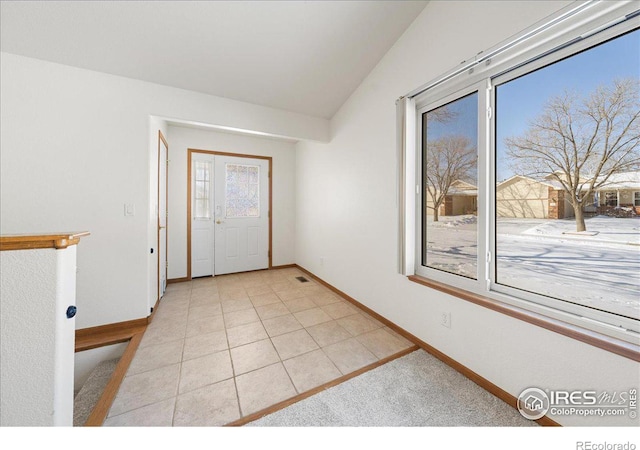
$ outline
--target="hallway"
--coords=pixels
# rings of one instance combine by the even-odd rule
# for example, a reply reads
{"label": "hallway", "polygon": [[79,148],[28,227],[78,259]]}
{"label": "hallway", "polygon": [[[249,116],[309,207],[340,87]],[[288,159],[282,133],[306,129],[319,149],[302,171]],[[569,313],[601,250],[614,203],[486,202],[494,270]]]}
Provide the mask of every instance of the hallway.
{"label": "hallway", "polygon": [[144,336],[105,421],[104,426],[219,426],[251,420],[246,418],[259,412],[413,347],[413,344],[296,268],[282,269],[220,276],[170,284]]}

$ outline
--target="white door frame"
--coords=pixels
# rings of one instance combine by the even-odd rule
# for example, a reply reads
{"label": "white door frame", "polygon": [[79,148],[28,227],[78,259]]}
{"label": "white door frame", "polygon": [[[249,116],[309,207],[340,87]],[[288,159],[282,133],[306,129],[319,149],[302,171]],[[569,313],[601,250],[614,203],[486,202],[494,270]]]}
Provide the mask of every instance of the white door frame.
{"label": "white door frame", "polygon": [[[157,208],[157,257],[157,277],[156,281],[157,293],[157,302],[162,298],[168,281],[167,276],[168,254],[168,230],[167,225],[168,219],[167,215],[168,197],[168,143],[160,130],[158,130],[158,165],[157,169],[158,177]],[[165,217],[163,222],[161,216],[162,212],[160,207],[162,194],[164,198]],[[162,192],[161,185],[161,164],[164,164],[164,192]],[[165,150],[164,161],[162,161],[161,154],[162,156],[161,147],[163,144]],[[164,242],[161,241],[162,230],[164,230]],[[164,278],[160,276],[164,271]],[[164,245],[164,253],[161,246]],[[163,253],[164,255],[164,262],[162,258]]]}
{"label": "white door frame", "polygon": [[206,150],[194,149],[188,148],[187,175],[187,277],[187,281],[192,279],[192,183],[192,167],[193,163],[192,156],[196,153],[246,158],[267,160],[269,169],[268,177],[269,191],[268,202],[269,206],[268,221],[268,269],[272,268],[272,182],[272,157],[268,156],[264,156],[223,152]]}

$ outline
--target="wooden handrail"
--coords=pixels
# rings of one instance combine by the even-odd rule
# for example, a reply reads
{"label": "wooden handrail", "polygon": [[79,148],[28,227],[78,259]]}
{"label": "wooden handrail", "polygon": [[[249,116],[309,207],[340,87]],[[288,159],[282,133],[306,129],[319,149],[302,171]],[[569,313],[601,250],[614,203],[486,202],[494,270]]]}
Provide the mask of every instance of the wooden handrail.
{"label": "wooden handrail", "polygon": [[0,236],[0,251],[11,250],[18,250],[41,249],[51,248],[56,249],[64,249],[70,246],[78,244],[81,238],[89,235],[89,232],[84,231],[82,232],[68,232],[52,233],[26,234],[4,235]]}

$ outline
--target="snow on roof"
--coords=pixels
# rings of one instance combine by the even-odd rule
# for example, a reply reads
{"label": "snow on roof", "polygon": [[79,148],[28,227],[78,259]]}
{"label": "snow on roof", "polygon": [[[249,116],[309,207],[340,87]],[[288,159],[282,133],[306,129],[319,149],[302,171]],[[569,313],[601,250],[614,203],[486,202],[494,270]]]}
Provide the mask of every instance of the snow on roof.
{"label": "snow on roof", "polygon": [[549,185],[552,187],[557,190],[559,190],[563,189],[562,183],[560,181],[556,180],[549,180],[544,183],[545,184]]}
{"label": "snow on roof", "polygon": [[597,190],[640,190],[640,171],[635,171],[633,172],[629,172],[619,173],[611,175],[605,184]]}
{"label": "snow on roof", "polygon": [[[619,173],[611,175],[605,184],[597,190],[603,191],[610,190],[640,190],[640,171]],[[563,189],[562,184],[557,180],[552,179],[558,172],[545,176],[544,181],[521,175],[515,175],[497,184],[498,189],[519,179],[525,180],[546,185],[558,190]]]}
{"label": "snow on roof", "polygon": [[522,175],[515,175],[503,181],[498,183],[497,187],[498,189],[516,181],[520,179],[535,183],[538,183],[552,187],[556,189],[561,189],[561,184],[556,181],[550,181],[546,180],[546,181],[537,180],[533,178]]}
{"label": "snow on roof", "polygon": [[464,181],[460,180],[455,180],[452,184],[447,193],[447,195],[470,196],[477,196],[477,187],[474,185]]}
{"label": "snow on roof", "polygon": [[466,196],[477,196],[477,189],[458,189],[454,187],[453,187],[448,190],[447,195]]}
{"label": "snow on roof", "polygon": [[544,177],[545,180],[550,180],[553,178],[558,178],[565,177],[565,172],[560,170],[557,170],[549,174]]}

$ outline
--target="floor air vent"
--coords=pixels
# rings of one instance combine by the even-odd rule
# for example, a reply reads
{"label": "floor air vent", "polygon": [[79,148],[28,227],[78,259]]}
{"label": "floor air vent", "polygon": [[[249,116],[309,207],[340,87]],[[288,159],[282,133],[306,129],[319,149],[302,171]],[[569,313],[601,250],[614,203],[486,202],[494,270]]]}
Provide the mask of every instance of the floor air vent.
{"label": "floor air vent", "polygon": [[296,277],[297,280],[303,283],[309,282],[309,280],[302,276],[298,276],[300,277]]}

